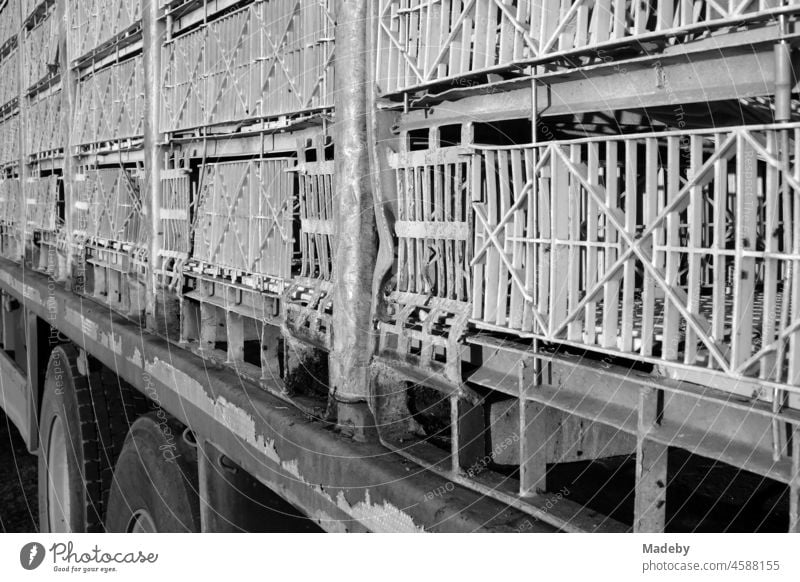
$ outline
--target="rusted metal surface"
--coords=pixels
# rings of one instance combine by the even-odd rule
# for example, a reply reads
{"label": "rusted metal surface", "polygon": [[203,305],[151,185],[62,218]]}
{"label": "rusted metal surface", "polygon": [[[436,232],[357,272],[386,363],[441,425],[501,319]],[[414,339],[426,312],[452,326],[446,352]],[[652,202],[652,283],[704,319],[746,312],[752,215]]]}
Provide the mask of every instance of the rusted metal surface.
{"label": "rusted metal surface", "polygon": [[[778,90],[781,119],[795,115],[786,53],[776,62],[774,42],[797,35],[772,17],[799,9],[797,2],[624,2],[593,0],[550,2],[359,0],[293,2],[209,0],[132,3],[67,2],[23,4],[24,26],[0,16],[0,68],[27,54],[28,67],[16,67],[19,110],[0,96],[0,208],[21,218],[0,220],[3,252],[18,259],[27,234],[25,284],[21,268],[0,264],[0,284],[45,314],[45,284],[29,267],[61,277],[60,254],[68,244],[88,283],[82,290],[120,313],[138,316],[146,287],[149,326],[197,353],[193,356],[58,288],[54,302],[59,327],[267,484],[328,528],[396,530],[470,528],[487,507],[511,506],[516,516],[570,531],[626,530],[625,524],[568,500],[549,507],[547,464],[608,455],[637,453],[633,530],[663,529],[664,450],[678,446],[791,486],[791,527],[797,527],[797,407],[797,216],[797,123],[757,126],[751,120],[770,116],[771,95]],[[736,99],[749,118],[698,132],[664,108],[677,103]],[[341,435],[304,420],[287,402],[308,415],[349,426]],[[610,358],[653,371],[625,377]],[[582,364],[553,351],[555,345],[586,354]],[[496,498],[469,514],[455,515],[481,496]],[[738,28],[703,38],[700,31],[735,24]],[[296,370],[313,367],[312,391]],[[619,136],[620,128],[642,127],[646,132]],[[421,402],[436,410],[433,420],[420,413]],[[584,140],[569,137],[587,131],[601,134]],[[384,456],[367,462],[353,452]],[[345,434],[371,442],[355,445]]]}
{"label": "rusted metal surface", "polygon": [[[380,339],[373,389],[382,442],[415,462],[537,516],[547,485],[543,442],[558,436],[543,420],[554,410],[615,428],[629,450],[636,437],[637,467],[633,528],[638,531],[660,531],[665,526],[664,493],[667,447],[680,447],[786,483],[794,479],[791,435],[796,434],[798,397],[792,370],[794,239],[794,187],[795,125],[755,126],[691,131],[679,104],[750,96],[754,114],[779,86],[772,46],[787,31],[755,13],[796,8],[753,2],[717,12],[703,3],[599,3],[403,2],[380,2],[373,14],[376,107],[384,111],[373,116],[373,177],[383,259],[374,290]],[[493,429],[480,419],[508,398],[515,402],[518,441],[500,452],[520,470],[512,480],[484,467],[475,472],[475,443],[493,439]],[[563,121],[557,132],[620,134],[626,123],[681,128],[670,134],[647,127],[641,135],[557,140],[547,118],[590,113],[584,126]],[[568,504],[545,517],[563,528],[593,529],[619,526]],[[452,189],[439,133],[447,133],[449,149],[466,148],[468,176]],[[429,398],[442,410],[432,429],[409,403],[420,388],[433,390]],[[466,295],[457,297],[458,268],[446,245],[466,239]],[[730,27],[734,14],[743,27],[716,36],[725,53],[696,36],[708,24]],[[608,365],[616,357],[654,372],[627,380]],[[614,47],[647,39],[648,56],[608,52]],[[585,364],[556,362],[551,349],[585,353]],[[466,198],[465,234],[445,217]],[[521,66],[556,61],[566,53],[575,57],[545,72]],[[725,67],[743,68],[747,61],[757,74],[729,76]],[[458,319],[455,299],[460,299],[471,321]],[[627,113],[652,106],[645,121]],[[530,14],[555,28],[530,27]],[[675,29],[683,29],[683,44],[671,46]],[[572,371],[559,378],[549,370],[562,366]],[[733,395],[746,400],[741,409],[729,401]],[[546,296],[547,305],[525,309]],[[442,245],[445,252],[419,253]],[[709,124],[694,118],[692,129]],[[604,435],[604,446],[620,446]],[[406,95],[427,89],[440,93]],[[663,116],[655,107],[672,106]]]}
{"label": "rusted metal surface", "polygon": [[[525,519],[524,515],[457,486],[447,486],[447,497],[426,496],[448,482],[433,475],[408,470],[403,461],[374,444],[360,443],[333,434],[321,424],[308,421],[306,416],[228,371],[207,366],[203,360],[148,333],[118,315],[109,316],[107,308],[58,288],[51,294],[44,276],[25,271],[19,266],[2,259],[0,273],[0,288],[18,297],[41,318],[48,318],[65,334],[138,389],[161,404],[168,412],[216,444],[225,454],[265,484],[284,495],[326,529],[357,531],[514,531]],[[535,529],[552,530],[545,525],[534,524]]]}

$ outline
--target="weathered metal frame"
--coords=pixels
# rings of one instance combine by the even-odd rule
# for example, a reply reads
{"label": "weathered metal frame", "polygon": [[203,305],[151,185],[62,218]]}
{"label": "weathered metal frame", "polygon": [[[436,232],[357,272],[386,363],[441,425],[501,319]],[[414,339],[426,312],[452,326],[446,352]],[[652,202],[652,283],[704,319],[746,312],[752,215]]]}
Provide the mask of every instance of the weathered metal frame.
{"label": "weathered metal frame", "polygon": [[410,131],[462,122],[465,117],[475,123],[489,123],[503,120],[528,118],[533,107],[531,99],[531,83],[538,83],[536,110],[541,123],[546,127],[548,118],[570,115],[579,116],[585,113],[671,106],[677,109],[679,104],[726,100],[733,94],[741,98],[759,97],[771,94],[775,83],[775,66],[774,45],[782,39],[794,44],[797,40],[797,34],[784,34],[776,24],[763,28],[732,31],[722,36],[679,45],[666,50],[643,56],[609,59],[579,67],[564,67],[549,71],[540,67],[537,72],[516,80],[500,81],[486,85],[468,85],[422,96],[410,101],[406,111],[403,104],[382,100],[378,105],[383,109],[403,111],[397,120],[398,131]]}
{"label": "weathered metal frame", "polygon": [[[271,3],[259,1],[248,3],[231,12],[210,20],[206,13],[200,27],[184,33],[174,30],[175,22],[169,18],[168,36],[162,47],[162,68],[161,130],[166,133],[179,133],[206,127],[234,124],[257,125],[265,120],[324,114],[333,107],[333,68],[334,50],[326,47],[333,42],[332,30],[333,22],[326,0],[314,0],[313,5],[321,14],[301,13],[301,4],[296,0],[290,4],[275,6]],[[274,87],[279,78],[286,81]],[[317,79],[309,79],[310,70]],[[302,9],[312,13],[312,7]]]}
{"label": "weathered metal frame", "polygon": [[[145,333],[137,326],[118,316],[107,317],[108,310],[58,288],[51,302],[46,278],[3,262],[0,285],[42,317],[54,317],[55,325],[150,397],[157,397],[171,414],[200,431],[265,484],[278,489],[317,519],[330,524],[329,516],[355,517],[368,529],[414,528],[404,515],[413,515],[418,522],[434,519],[440,509],[461,522],[457,525],[470,528],[480,519],[503,506],[492,501],[482,501],[476,514],[467,508],[480,497],[467,491],[470,487],[519,509],[504,523],[512,524],[526,513],[562,529],[620,528],[615,524],[567,503],[560,512],[548,513],[539,490],[542,486],[541,458],[536,454],[536,439],[542,437],[542,425],[533,421],[544,407],[557,409],[615,426],[636,436],[638,457],[637,509],[634,530],[658,530],[664,525],[661,509],[664,446],[677,445],[767,475],[791,486],[790,524],[796,530],[798,517],[798,451],[794,451],[788,464],[786,450],[756,442],[726,453],[719,442],[679,438],[659,414],[660,394],[670,393],[674,410],[681,407],[673,403],[710,402],[705,412],[724,408],[724,418],[736,420],[738,413],[751,413],[759,422],[745,421],[752,431],[788,428],[794,431],[793,446],[797,447],[797,419],[791,411],[772,410],[757,402],[750,405],[727,401],[711,389],[674,381],[647,378],[626,382],[618,401],[613,397],[595,398],[610,407],[585,399],[577,403],[571,385],[537,382],[533,379],[545,367],[560,373],[576,369],[590,374],[592,363],[574,364],[546,353],[541,340],[554,340],[546,333],[528,343],[512,342],[499,346],[472,336],[468,341],[471,351],[481,352],[478,371],[463,379],[456,366],[465,355],[456,353],[463,344],[460,324],[454,327],[457,331],[441,342],[454,354],[448,361],[449,369],[441,370],[437,387],[449,400],[456,439],[448,456],[426,458],[404,450],[403,454],[431,469],[431,473],[409,482],[400,458],[373,443],[361,445],[332,435],[321,424],[303,424],[301,412],[281,410],[283,401],[264,393],[264,385],[244,380],[229,370],[206,370],[206,362],[165,341]],[[347,266],[325,285],[314,284],[307,288],[290,287],[297,304],[312,308],[298,314],[304,328],[310,330],[308,342],[342,357],[336,361],[334,381],[346,400],[374,399],[373,375],[399,376],[416,381],[430,380],[431,367],[404,357],[392,362],[387,350],[372,368],[366,362],[372,354],[374,335],[352,336],[372,326],[372,319],[367,316],[370,285],[374,290],[373,301],[385,287],[384,270],[379,281],[368,281],[374,272],[373,217],[351,212],[350,195],[357,199],[360,207],[370,207],[365,146],[376,136],[389,141],[388,118],[373,109],[372,94],[366,104],[358,82],[357,93],[341,95],[342,102],[347,104],[333,130],[336,140],[336,188],[340,222],[348,235],[335,263]],[[476,402],[474,386],[483,386],[519,399],[520,427],[528,448],[522,447],[523,479],[519,489],[506,490],[499,481],[466,479],[461,470],[475,452],[470,441],[481,438],[474,422]],[[149,50],[145,56],[146,103],[143,150],[134,148],[117,154],[93,152],[79,160],[89,165],[109,165],[117,161],[108,155],[118,155],[121,164],[145,162],[153,196],[148,210],[154,236],[151,247],[153,258],[166,250],[160,235],[163,221],[178,220],[178,208],[168,208],[163,204],[164,182],[181,175],[180,166],[164,171],[167,149],[158,124],[157,98],[160,51]],[[272,125],[257,127],[255,135],[228,136],[231,127],[221,126],[170,138],[170,148],[190,157],[258,156],[263,150],[288,151],[294,148],[281,133],[289,124],[275,119]],[[133,29],[70,61],[71,65],[64,73],[63,90],[69,111],[75,111],[71,85],[93,61],[99,68],[113,62],[115,49],[135,52],[137,29]],[[142,46],[154,48],[166,31],[171,17],[160,12],[163,3],[147,5],[142,25]],[[403,296],[408,306],[393,331],[399,335],[418,323],[414,310],[427,310],[433,322],[452,305]],[[362,74],[363,51],[357,50],[364,37],[345,12],[338,16],[354,27],[342,30],[348,49],[336,52],[344,67],[355,62],[354,73]],[[601,75],[596,69],[584,68],[532,77],[557,87],[562,96],[581,88],[575,77],[585,73]],[[155,275],[149,284],[148,308],[152,328],[172,324],[159,312],[158,301],[178,296],[157,285]],[[655,61],[642,60],[629,64],[635,72],[637,92],[622,100],[610,101],[612,107],[625,107],[646,95],[648,67]],[[21,176],[25,181],[30,173],[61,171],[60,159],[36,157],[36,165],[25,164],[26,136],[20,136]],[[510,99],[517,104],[528,98],[527,109],[521,107],[522,117],[540,116],[536,90],[532,91],[528,79]],[[477,99],[475,108],[489,110],[487,118],[504,119],[499,107],[485,106],[511,96],[505,92]],[[437,487],[448,483],[435,475],[459,484],[446,500],[427,500],[424,486]],[[595,376],[596,396],[623,380],[617,372],[604,370]],[[319,118],[312,113],[293,127],[299,135],[319,134]],[[374,184],[379,184],[387,177],[380,173],[390,166],[385,154],[373,151]],[[233,337],[240,333],[241,308],[235,305],[225,313]],[[676,73],[679,55],[663,59],[664,71],[649,71],[657,78]],[[766,35],[755,57],[739,55],[744,63],[766,63],[764,47],[774,39]],[[406,131],[423,125],[426,112],[401,116]],[[379,492],[368,499],[345,489],[349,487],[363,487],[365,483]],[[328,486],[326,471],[345,476],[332,487],[336,497],[320,488]],[[383,456],[378,462],[332,456],[351,453]],[[225,358],[234,369],[241,364],[239,351],[232,349]],[[71,156],[62,162],[68,181],[74,173],[69,164],[78,160]],[[379,210],[378,223],[388,230],[394,222]],[[441,227],[425,228],[422,238],[435,238]],[[273,378],[268,390],[280,395],[284,388]],[[315,453],[311,455],[283,439],[288,436]],[[368,110],[374,115],[368,125],[371,133],[368,140],[363,121]],[[430,341],[424,350],[427,357],[442,346]],[[357,12],[366,8],[363,2],[353,2],[345,8]],[[205,297],[199,309],[219,308]],[[515,371],[510,386],[504,375],[510,368]],[[396,512],[398,500],[413,507]],[[384,479],[397,480],[401,485],[379,485]],[[401,225],[407,234],[416,234],[415,226]],[[758,95],[758,88],[747,78],[750,93]],[[690,91],[681,94],[682,101],[698,96]],[[730,435],[721,427],[720,434],[728,445]],[[612,95],[608,85],[597,94]],[[502,364],[503,375],[496,375],[496,364]],[[579,92],[579,98],[587,102],[593,98]],[[381,521],[377,512],[381,511],[391,519]],[[597,354],[616,353],[608,349],[597,349]],[[612,64],[605,69],[613,83]],[[714,60],[707,60],[703,70],[714,66]],[[358,248],[366,240],[368,253]],[[442,97],[433,97],[431,103],[440,104]],[[454,517],[459,510],[468,510],[464,516]],[[67,204],[75,203],[70,189]],[[395,322],[382,322],[385,331]],[[336,327],[337,334],[320,332]],[[492,356],[495,352],[506,352],[504,357]],[[350,410],[342,418],[354,419]],[[207,372],[206,382],[196,382]],[[392,249],[391,234],[386,248]],[[355,351],[359,358],[347,359]],[[386,446],[397,446],[384,438]],[[43,86],[35,91],[53,90]],[[557,106],[547,113],[557,114]],[[490,248],[498,248],[489,238]],[[338,335],[339,326],[346,332]]]}
{"label": "weathered metal frame", "polygon": [[431,474],[407,472],[404,462],[375,443],[358,443],[346,437],[334,435],[321,424],[309,422],[305,415],[229,370],[209,367],[205,361],[145,331],[122,316],[109,315],[107,308],[59,288],[49,291],[47,278],[8,261],[0,260],[0,287],[38,317],[47,320],[62,333],[161,406],[187,426],[213,443],[227,456],[268,487],[278,492],[325,528],[334,531],[512,531],[524,524],[525,515],[457,486],[446,498],[426,499],[425,494],[447,484],[446,480]]}
{"label": "weathered metal frame", "polygon": [[[621,10],[616,0],[566,0],[554,3],[541,0],[518,4],[516,13],[499,0],[449,0],[428,3],[414,0],[404,0],[405,8],[399,8],[399,0],[382,0],[375,17],[375,27],[380,30],[375,45],[380,55],[377,61],[379,79],[389,80],[393,73],[400,79],[381,91],[385,96],[424,91],[437,85],[458,84],[460,79],[476,79],[470,85],[483,85],[488,74],[520,74],[526,67],[558,62],[586,64],[594,59],[603,58],[623,47],[643,51],[652,46],[663,47],[680,38],[702,36],[711,30],[729,27],[755,26],[798,11],[798,5],[773,6],[759,1],[755,12],[748,12],[754,1],[732,2],[727,11],[718,3],[707,3],[703,0],[684,2],[659,0],[654,20],[647,14],[648,4],[622,2]],[[502,15],[503,24],[497,31],[493,20]],[[648,30],[648,17],[656,27]],[[476,53],[483,58],[474,59]]]}

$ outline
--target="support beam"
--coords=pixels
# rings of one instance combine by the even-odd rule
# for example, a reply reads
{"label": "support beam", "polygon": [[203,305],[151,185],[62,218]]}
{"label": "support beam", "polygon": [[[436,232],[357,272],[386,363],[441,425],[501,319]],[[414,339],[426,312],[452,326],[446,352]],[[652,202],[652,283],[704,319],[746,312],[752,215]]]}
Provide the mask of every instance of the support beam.
{"label": "support beam", "polygon": [[163,236],[159,212],[162,205],[161,196],[161,172],[164,167],[163,139],[159,129],[161,52],[161,42],[165,38],[166,28],[165,23],[158,18],[160,13],[158,0],[145,0],[142,10],[145,90],[144,146],[145,152],[145,180],[150,196],[150,204],[143,206],[142,222],[151,223],[150,234],[150,249],[148,282],[145,301],[146,305],[146,320],[148,329],[161,331],[171,336],[178,328],[171,319],[174,310],[164,305],[159,310],[158,305],[160,292],[156,285],[157,278],[155,273],[160,267],[159,254],[163,245]]}
{"label": "support beam", "polygon": [[330,355],[331,391],[340,402],[364,402],[369,394],[370,377],[369,368],[375,344],[371,320],[371,287],[377,252],[377,238],[372,196],[370,187],[367,130],[366,82],[367,74],[364,56],[368,49],[366,44],[367,0],[336,0],[336,70],[348,72],[337,76],[336,85],[334,140],[336,151],[336,239],[333,332],[333,350]]}
{"label": "support beam", "polygon": [[76,222],[76,200],[74,184],[77,162],[73,155],[72,131],[76,102],[78,82],[75,73],[71,67],[70,43],[68,41],[69,24],[71,20],[71,11],[77,7],[67,0],[59,0],[56,17],[59,24],[59,65],[61,73],[62,93],[62,121],[65,143],[63,169],[64,207],[64,227],[67,243],[65,251],[63,272],[57,271],[57,276],[65,280],[67,287],[81,294],[85,289],[85,258],[80,247],[74,244],[73,233],[81,227]]}
{"label": "support beam", "polygon": [[[576,115],[593,112],[673,106],[683,103],[700,102],[704,103],[727,99],[773,95],[775,75],[774,41],[751,45],[744,38],[741,46],[728,48],[724,51],[716,49],[687,54],[649,56],[636,59],[536,75],[537,81],[541,86],[536,97],[538,113],[543,118],[565,115]],[[403,131],[457,122],[466,118],[478,123],[530,117],[532,105],[530,80],[526,79],[444,93],[439,97],[431,96],[423,99],[430,105],[410,112],[399,120],[399,126]],[[791,92],[797,92],[797,85],[792,85]],[[452,102],[459,98],[457,108]]]}
{"label": "support beam", "polygon": [[227,350],[227,363],[235,366],[244,362],[245,321],[242,315],[234,312],[228,311],[226,314]]}
{"label": "support beam", "polygon": [[520,413],[521,436],[520,443],[520,495],[527,496],[546,492],[546,464],[548,435],[546,422],[547,416],[544,406],[539,403],[521,400]]}
{"label": "support beam", "polygon": [[[18,83],[19,90],[18,103],[18,132],[19,164],[18,173],[20,184],[20,209],[21,213],[20,234],[20,246],[18,250],[18,259],[24,263],[26,259],[28,207],[26,201],[28,197],[27,190],[27,182],[30,174],[27,163],[26,117],[27,111],[27,105],[24,57],[24,35],[21,28],[17,32]],[[24,22],[24,2],[17,2],[20,23]],[[15,9],[7,3],[7,10]]]}
{"label": "support beam", "polygon": [[634,532],[663,532],[666,522],[666,494],[668,447],[647,439],[648,432],[658,424],[660,390],[644,387],[640,391],[636,460],[636,471],[634,525]]}
{"label": "support beam", "polygon": [[[333,438],[326,424],[309,422],[306,415],[233,371],[209,366],[206,361],[141,329],[139,325],[106,309],[86,310],[86,301],[58,286],[50,290],[47,277],[0,258],[0,289],[20,300],[25,292],[26,307],[58,328],[67,337],[85,347],[86,351],[139,391],[160,402],[166,411],[210,441],[236,464],[310,516],[324,518],[321,525],[328,530],[429,531],[515,531],[526,515],[456,484],[450,494],[421,503],[426,493],[447,485],[446,479],[426,471],[408,472],[400,456],[390,453],[378,443],[357,443],[349,439]],[[386,515],[397,515],[400,519],[379,519]],[[270,389],[280,391],[277,382]]]}
{"label": "support beam", "polygon": [[198,442],[198,460],[201,531],[219,533],[260,532],[300,531],[311,532],[320,531],[312,521],[302,516],[297,510],[261,484],[209,441]]}

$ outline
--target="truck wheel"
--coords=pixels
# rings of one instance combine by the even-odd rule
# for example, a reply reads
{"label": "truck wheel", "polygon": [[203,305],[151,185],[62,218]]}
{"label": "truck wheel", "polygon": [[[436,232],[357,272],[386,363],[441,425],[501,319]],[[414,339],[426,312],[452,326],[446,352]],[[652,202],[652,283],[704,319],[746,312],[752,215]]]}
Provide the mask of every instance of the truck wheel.
{"label": "truck wheel", "polygon": [[69,343],[55,347],[50,357],[44,383],[44,391],[39,424],[41,448],[38,465],[40,530],[44,532],[97,532],[103,530],[102,515],[111,483],[113,462],[122,446],[128,426],[144,405],[144,398],[96,363],[92,366],[87,360],[87,367],[94,368],[85,376],[78,372],[78,349]]}
{"label": "truck wheel", "polygon": [[132,425],[114,471],[114,476],[106,518],[106,529],[110,532],[136,533],[157,532],[200,532],[200,525],[196,450],[183,440],[182,427],[155,414],[151,413],[141,417]]}

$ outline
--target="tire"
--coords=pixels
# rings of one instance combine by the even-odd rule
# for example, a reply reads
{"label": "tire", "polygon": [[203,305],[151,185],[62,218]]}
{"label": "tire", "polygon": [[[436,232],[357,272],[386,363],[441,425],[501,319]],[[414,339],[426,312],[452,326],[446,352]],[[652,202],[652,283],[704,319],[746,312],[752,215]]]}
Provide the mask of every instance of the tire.
{"label": "tire", "polygon": [[55,348],[51,354],[45,376],[44,391],[39,424],[41,446],[38,469],[40,531],[45,532],[103,532],[102,518],[111,485],[114,462],[122,447],[128,426],[144,407],[146,400],[131,388],[119,382],[115,376],[95,362],[86,362],[90,370],[86,377],[78,372],[78,349],[69,343]]}
{"label": "tire", "polygon": [[195,449],[183,440],[181,425],[151,413],[139,418],[131,427],[115,469],[106,518],[106,530],[110,532],[200,532],[200,518],[197,469],[197,454]]}

